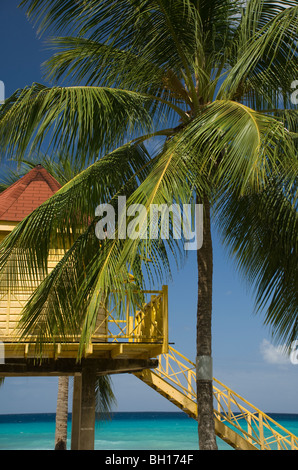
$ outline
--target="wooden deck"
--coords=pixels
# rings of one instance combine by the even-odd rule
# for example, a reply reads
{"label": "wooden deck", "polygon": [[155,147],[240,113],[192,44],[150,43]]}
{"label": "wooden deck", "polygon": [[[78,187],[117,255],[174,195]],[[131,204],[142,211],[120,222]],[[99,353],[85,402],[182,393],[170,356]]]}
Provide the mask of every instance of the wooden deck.
{"label": "wooden deck", "polygon": [[[112,373],[129,371],[155,367],[155,362],[151,360],[168,351],[168,295],[167,286],[163,286],[161,291],[147,291],[143,294],[149,298],[147,302],[139,306],[138,310],[132,314],[130,307],[126,305],[126,318],[117,318],[116,313],[116,307],[111,311],[99,314],[96,330],[89,345],[85,349],[83,356],[84,361],[97,361],[98,371],[102,368],[103,374],[108,369]],[[42,356],[39,355],[35,336],[22,340],[18,331],[18,322],[29,293],[13,294],[7,292],[0,300],[0,339],[2,352],[3,364],[0,363],[0,375],[10,375],[21,374],[25,375],[46,374],[54,374],[58,375],[62,372],[72,375],[80,370],[78,363],[79,338],[67,338],[62,341],[58,339],[55,343],[43,344]]]}

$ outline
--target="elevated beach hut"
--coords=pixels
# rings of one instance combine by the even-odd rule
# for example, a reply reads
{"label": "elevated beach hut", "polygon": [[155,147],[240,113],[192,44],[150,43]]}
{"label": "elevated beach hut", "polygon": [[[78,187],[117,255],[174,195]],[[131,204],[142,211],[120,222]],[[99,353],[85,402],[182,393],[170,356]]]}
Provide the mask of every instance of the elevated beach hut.
{"label": "elevated beach hut", "polygon": [[[92,449],[94,445],[95,404],[94,383],[96,375],[129,372],[137,373],[158,366],[157,356],[168,351],[167,287],[165,286],[159,291],[149,291],[145,293],[148,297],[148,303],[139,306],[138,310],[132,313],[130,306],[126,305],[126,318],[118,319],[114,311],[100,311],[97,322],[97,327],[85,355],[81,361],[77,360],[79,347],[78,338],[71,338],[67,341],[47,345],[45,359],[40,363],[36,359],[35,334],[23,340],[18,330],[18,323],[24,306],[32,293],[31,288],[25,286],[18,290],[6,287],[2,280],[0,300],[0,342],[5,359],[0,362],[0,376],[56,376],[67,375],[76,377],[74,383],[72,445],[72,449]],[[58,191],[61,186],[44,167],[38,165],[0,194],[0,242],[28,215]],[[48,264],[49,271],[55,266],[63,254],[61,251],[54,249],[50,252]]]}

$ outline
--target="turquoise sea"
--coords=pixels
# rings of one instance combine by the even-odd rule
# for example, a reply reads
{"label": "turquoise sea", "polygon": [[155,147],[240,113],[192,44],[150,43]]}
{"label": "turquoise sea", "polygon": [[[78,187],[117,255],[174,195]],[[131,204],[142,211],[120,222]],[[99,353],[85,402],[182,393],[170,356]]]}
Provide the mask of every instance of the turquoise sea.
{"label": "turquoise sea", "polygon": [[[125,413],[114,413],[111,420],[97,422],[96,426],[95,445],[95,450],[198,450],[197,423],[182,412],[172,413],[155,412],[137,413],[130,412]],[[50,450],[54,449],[55,429],[55,413],[51,414],[34,414],[0,415],[0,450]],[[296,435],[298,435],[298,414],[269,414],[272,418]],[[232,450],[223,441],[218,440],[219,450]],[[69,420],[69,439],[68,448],[70,448],[71,426],[71,414]]]}

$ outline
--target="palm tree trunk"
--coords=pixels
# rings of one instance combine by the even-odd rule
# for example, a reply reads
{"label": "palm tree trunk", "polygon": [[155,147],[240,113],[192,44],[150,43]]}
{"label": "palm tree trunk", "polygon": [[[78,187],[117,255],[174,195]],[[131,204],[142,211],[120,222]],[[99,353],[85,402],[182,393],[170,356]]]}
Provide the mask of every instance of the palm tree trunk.
{"label": "palm tree trunk", "polygon": [[212,308],[212,292],[213,270],[213,253],[211,233],[210,210],[210,203],[206,196],[203,201],[204,209],[203,246],[198,250],[197,254],[198,276],[198,295],[197,318],[197,393],[199,446],[201,450],[217,450],[217,447],[214,422],[213,397],[212,356],[212,335],[211,330]]}
{"label": "palm tree trunk", "polygon": [[60,376],[58,383],[58,395],[57,400],[56,421],[55,444],[55,450],[67,450],[67,432],[68,410],[68,398],[69,380],[69,376]]}

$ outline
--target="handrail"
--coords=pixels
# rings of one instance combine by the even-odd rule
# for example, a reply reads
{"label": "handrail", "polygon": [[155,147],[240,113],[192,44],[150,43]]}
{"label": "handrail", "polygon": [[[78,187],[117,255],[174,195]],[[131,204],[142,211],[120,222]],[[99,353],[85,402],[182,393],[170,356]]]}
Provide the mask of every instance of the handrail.
{"label": "handrail", "polygon": [[99,333],[95,332],[92,337],[92,341],[100,340],[107,341],[111,339],[116,342],[120,341],[141,342],[162,342],[165,340],[164,321],[164,310],[168,300],[166,290],[160,291],[145,291],[151,294],[151,299],[144,305],[139,305],[139,310],[133,314],[129,314],[129,305],[128,300],[126,306],[126,318],[118,318],[114,313],[116,306],[103,317],[97,326],[97,330],[105,329]]}
{"label": "handrail", "polygon": [[[214,378],[213,394],[215,403],[217,406],[214,410],[215,418],[234,429],[258,449],[287,449],[298,450],[298,437],[296,436],[266,414],[250,403],[245,399],[218,380]],[[190,399],[196,402],[196,367],[194,363],[170,346],[168,354],[159,356],[159,363],[158,368],[153,372],[160,378],[170,383]]]}

